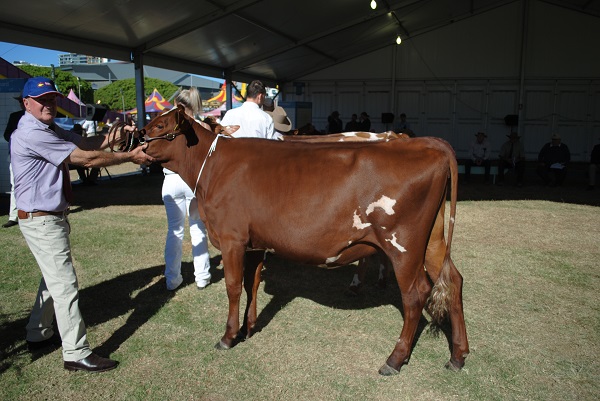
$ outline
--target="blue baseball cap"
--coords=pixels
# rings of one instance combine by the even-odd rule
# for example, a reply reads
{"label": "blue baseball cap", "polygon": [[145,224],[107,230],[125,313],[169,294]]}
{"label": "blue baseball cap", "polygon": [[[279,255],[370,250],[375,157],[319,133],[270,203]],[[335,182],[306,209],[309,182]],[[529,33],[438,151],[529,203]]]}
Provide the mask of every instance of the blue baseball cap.
{"label": "blue baseball cap", "polygon": [[32,77],[26,81],[23,89],[22,96],[24,98],[29,97],[36,98],[43,95],[50,93],[54,93],[61,97],[64,97],[64,95],[58,91],[54,83],[51,79],[44,77]]}

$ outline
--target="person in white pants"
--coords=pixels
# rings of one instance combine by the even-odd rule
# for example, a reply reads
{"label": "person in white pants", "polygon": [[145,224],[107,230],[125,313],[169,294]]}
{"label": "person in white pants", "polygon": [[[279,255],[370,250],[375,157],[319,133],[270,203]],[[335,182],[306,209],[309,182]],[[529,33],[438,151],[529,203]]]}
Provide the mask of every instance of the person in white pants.
{"label": "person in white pants", "polygon": [[[208,247],[208,239],[205,226],[201,220],[197,209],[193,190],[187,185],[179,175],[165,168],[163,170],[165,176],[162,188],[162,197],[165,207],[168,223],[168,229],[164,253],[165,261],[165,270],[166,288],[171,291],[176,289],[184,282],[181,273],[182,250],[184,235],[185,220],[187,215],[189,222],[195,280],[198,289],[203,289],[210,284],[211,275],[209,270],[210,266]],[[183,105],[188,115],[193,117],[201,111],[202,104],[200,94],[194,86],[187,90],[181,90],[174,100],[175,105]],[[207,124],[201,123],[206,128],[211,130]]]}

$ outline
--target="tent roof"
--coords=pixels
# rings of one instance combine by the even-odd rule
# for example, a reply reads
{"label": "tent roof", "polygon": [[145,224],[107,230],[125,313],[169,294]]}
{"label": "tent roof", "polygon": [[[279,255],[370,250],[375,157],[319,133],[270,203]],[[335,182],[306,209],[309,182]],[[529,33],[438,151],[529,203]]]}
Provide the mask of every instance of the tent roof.
{"label": "tent roof", "polygon": [[[216,102],[225,102],[227,98],[226,82],[225,84],[225,81],[222,85],[218,94],[211,98],[206,101],[207,103]],[[240,102],[244,99],[236,94],[235,93],[233,97],[234,101]],[[242,90],[242,92],[245,92],[245,89]],[[244,89],[246,87],[244,83]]]}
{"label": "tent roof", "polygon": [[[164,99],[158,90],[155,87],[151,94],[145,101],[145,109],[146,113],[151,113],[160,112],[171,109],[173,106],[171,103]],[[127,111],[128,114],[133,114],[137,113],[137,108]]]}
{"label": "tent roof", "polygon": [[[405,40],[466,18],[470,18],[516,0],[379,0],[377,10],[371,10],[368,0],[314,0],[292,1],[268,0],[222,0],[172,1],[166,6],[162,0],[63,1],[52,7],[45,2],[17,2],[2,8],[0,15],[0,40],[14,43],[129,61],[133,55],[142,54],[142,64],[179,71],[246,82],[253,78],[260,78],[268,84],[294,81],[306,75],[382,48],[394,46],[398,33]],[[600,17],[600,2],[587,0],[528,0],[548,3]]]}

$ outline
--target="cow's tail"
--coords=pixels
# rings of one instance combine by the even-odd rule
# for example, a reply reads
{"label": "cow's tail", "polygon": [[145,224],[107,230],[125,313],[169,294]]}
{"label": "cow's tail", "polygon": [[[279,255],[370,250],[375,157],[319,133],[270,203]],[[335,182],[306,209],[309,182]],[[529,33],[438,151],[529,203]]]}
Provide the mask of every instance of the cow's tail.
{"label": "cow's tail", "polygon": [[[440,275],[433,287],[429,300],[428,307],[428,311],[432,319],[432,327],[436,328],[440,328],[449,309],[452,300],[454,296],[455,286],[452,281],[450,272],[452,268],[451,249],[456,213],[458,177],[458,168],[456,159],[453,152],[449,158],[450,190],[450,214],[447,237],[446,251]],[[446,195],[442,201],[446,202]]]}

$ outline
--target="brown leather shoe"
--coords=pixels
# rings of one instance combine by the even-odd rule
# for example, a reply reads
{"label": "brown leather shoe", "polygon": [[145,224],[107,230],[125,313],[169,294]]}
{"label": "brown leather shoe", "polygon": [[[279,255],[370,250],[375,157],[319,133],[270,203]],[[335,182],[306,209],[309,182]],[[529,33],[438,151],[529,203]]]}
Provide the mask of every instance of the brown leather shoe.
{"label": "brown leather shoe", "polygon": [[110,359],[101,357],[93,353],[87,357],[78,361],[64,361],[64,368],[71,371],[75,371],[80,370],[94,373],[107,371],[116,368],[118,364],[118,362]]}

